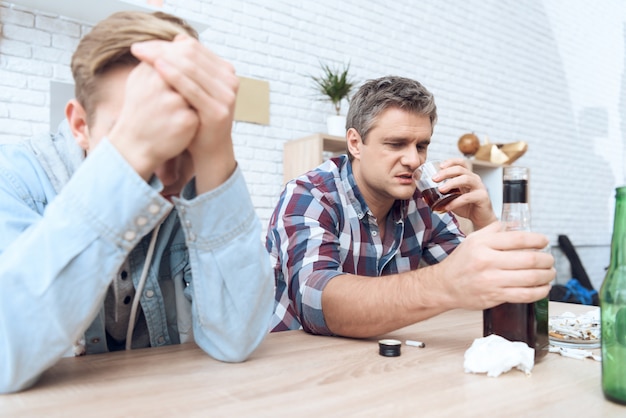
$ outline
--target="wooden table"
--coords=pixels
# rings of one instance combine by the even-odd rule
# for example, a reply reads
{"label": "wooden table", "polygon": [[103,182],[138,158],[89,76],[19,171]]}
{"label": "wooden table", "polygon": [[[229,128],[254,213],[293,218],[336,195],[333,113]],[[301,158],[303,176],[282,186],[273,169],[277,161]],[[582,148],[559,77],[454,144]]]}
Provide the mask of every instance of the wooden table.
{"label": "wooden table", "polygon": [[[45,374],[36,386],[19,394],[0,396],[0,415],[21,416],[293,416],[373,416],[377,417],[448,416],[489,416],[592,417],[626,416],[626,407],[605,401],[601,389],[601,364],[591,359],[579,360],[550,353],[534,367],[530,377],[515,369],[495,379],[482,374],[466,374],[463,369],[464,354],[475,338],[482,337],[482,312],[456,310],[389,334],[389,338],[421,340],[426,343],[425,349],[402,345],[401,357],[383,357],[378,354],[377,339],[365,340],[314,336],[298,331],[270,334],[250,359],[242,364],[228,364],[213,360],[193,344],[63,359]],[[567,311],[583,313],[593,308],[588,306],[551,303],[550,310],[552,315]]]}

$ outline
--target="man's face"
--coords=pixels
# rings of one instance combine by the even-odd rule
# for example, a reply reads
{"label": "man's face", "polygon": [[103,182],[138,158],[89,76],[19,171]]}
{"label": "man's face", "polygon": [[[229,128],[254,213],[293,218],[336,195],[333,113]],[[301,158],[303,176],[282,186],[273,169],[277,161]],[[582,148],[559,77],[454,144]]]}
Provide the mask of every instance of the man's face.
{"label": "man's face", "polygon": [[428,116],[416,114],[396,108],[389,108],[379,115],[365,142],[360,141],[357,145],[359,151],[354,156],[353,167],[358,186],[366,201],[372,207],[382,207],[391,206],[395,200],[403,200],[410,199],[414,193],[416,187],[412,177],[413,171],[425,161],[433,127]]}
{"label": "man's face", "polygon": [[[94,149],[102,139],[110,132],[118,118],[124,101],[126,81],[133,67],[122,67],[112,69],[101,78],[101,98],[95,107],[93,120],[85,131],[87,138],[87,144],[80,143],[87,153]],[[180,155],[167,161],[157,168],[154,174],[160,179],[164,187],[161,193],[169,201],[174,195],[178,197],[184,186],[193,176],[193,165],[189,152],[185,151]]]}

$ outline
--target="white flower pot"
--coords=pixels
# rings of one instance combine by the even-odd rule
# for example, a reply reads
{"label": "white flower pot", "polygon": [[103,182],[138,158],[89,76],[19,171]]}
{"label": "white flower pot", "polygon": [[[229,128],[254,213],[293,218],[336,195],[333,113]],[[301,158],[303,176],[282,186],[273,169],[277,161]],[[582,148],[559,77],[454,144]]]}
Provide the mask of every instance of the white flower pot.
{"label": "white flower pot", "polygon": [[330,135],[345,137],[346,131],[345,127],[346,127],[346,115],[330,115],[327,119],[327,133]]}

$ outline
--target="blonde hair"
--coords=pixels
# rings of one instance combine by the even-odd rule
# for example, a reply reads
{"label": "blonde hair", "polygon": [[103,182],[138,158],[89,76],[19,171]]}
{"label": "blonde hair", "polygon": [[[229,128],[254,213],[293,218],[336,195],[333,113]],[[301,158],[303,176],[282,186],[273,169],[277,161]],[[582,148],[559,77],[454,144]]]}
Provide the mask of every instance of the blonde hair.
{"label": "blonde hair", "polygon": [[138,42],[153,40],[162,40],[171,41],[179,34],[186,34],[198,39],[198,33],[180,18],[163,12],[148,13],[140,12],[125,11],[115,13],[95,25],[91,31],[81,39],[72,57],[71,66],[73,76],[75,83],[75,97],[86,111],[88,123],[93,123],[94,109],[100,99],[99,82],[100,78],[110,70],[120,66],[136,66],[139,62],[130,51],[131,45]]}

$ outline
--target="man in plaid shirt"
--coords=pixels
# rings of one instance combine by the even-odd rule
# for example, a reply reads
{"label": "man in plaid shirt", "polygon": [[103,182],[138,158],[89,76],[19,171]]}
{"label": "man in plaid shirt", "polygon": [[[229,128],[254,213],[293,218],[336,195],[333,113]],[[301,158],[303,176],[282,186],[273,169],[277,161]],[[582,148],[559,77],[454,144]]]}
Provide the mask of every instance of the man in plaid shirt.
{"label": "man in plaid shirt", "polygon": [[[377,336],[455,308],[484,309],[506,302],[522,303],[535,301],[546,296],[555,273],[552,255],[533,250],[545,248],[549,239],[537,233],[503,231],[494,213],[486,190],[479,177],[466,167],[463,159],[447,160],[437,180],[450,179],[438,189],[443,193],[458,187],[463,194],[448,204],[444,214],[433,213],[423,201],[412,179],[412,172],[425,161],[437,115],[433,95],[416,81],[400,77],[383,77],[364,84],[352,99],[347,118],[347,155],[331,159],[313,170],[288,183],[270,220],[266,244],[274,265],[276,281],[276,304],[271,329],[275,331],[301,328],[313,334],[364,337]],[[470,219],[476,231],[465,238],[451,212]]]}

